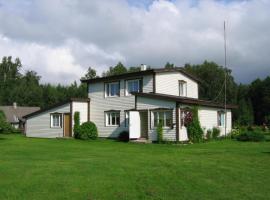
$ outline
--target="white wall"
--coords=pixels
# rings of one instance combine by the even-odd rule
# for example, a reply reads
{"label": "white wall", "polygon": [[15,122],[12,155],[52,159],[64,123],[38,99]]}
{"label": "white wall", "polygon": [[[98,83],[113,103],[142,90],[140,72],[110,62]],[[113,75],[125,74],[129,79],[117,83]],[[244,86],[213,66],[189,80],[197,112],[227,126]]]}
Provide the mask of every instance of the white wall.
{"label": "white wall", "polygon": [[196,98],[198,98],[198,86],[197,82],[196,82],[184,75],[179,72],[167,72],[165,73],[157,73],[156,76],[156,93],[159,93],[172,95],[179,96],[179,80],[182,80],[186,82],[187,84],[187,97]]}
{"label": "white wall", "polygon": [[73,135],[74,119],[74,114],[75,112],[79,112],[80,114],[80,124],[81,124],[88,121],[88,102],[72,102],[72,135]]}
{"label": "white wall", "polygon": [[[205,134],[208,129],[212,129],[214,127],[218,127],[221,131],[220,135],[223,136],[225,135],[225,126],[221,127],[222,126],[218,126],[218,117],[217,112],[221,110],[223,110],[218,108],[203,107],[199,107],[198,114],[199,114],[199,118],[201,125],[201,126],[204,130]],[[227,110],[227,134],[231,132],[232,126],[232,119],[231,110]]]}
{"label": "white wall", "polygon": [[70,102],[66,104],[62,105],[43,112],[28,118],[27,117],[26,126],[26,135],[27,137],[31,137],[50,138],[63,137],[63,115],[62,118],[62,127],[60,128],[51,128],[50,125],[50,114],[55,112],[60,113],[69,113],[70,111]]}

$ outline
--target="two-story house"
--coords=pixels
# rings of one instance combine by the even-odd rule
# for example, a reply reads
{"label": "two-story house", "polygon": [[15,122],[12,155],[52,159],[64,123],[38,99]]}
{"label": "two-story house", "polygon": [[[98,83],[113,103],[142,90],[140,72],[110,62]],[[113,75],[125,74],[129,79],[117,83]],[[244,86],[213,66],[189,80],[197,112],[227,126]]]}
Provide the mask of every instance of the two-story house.
{"label": "two-story house", "polygon": [[197,106],[201,125],[205,132],[214,127],[218,127],[221,131],[221,135],[225,135],[225,128],[227,133],[231,132],[232,120],[231,109],[235,107],[228,104],[225,111],[224,105],[208,101],[198,99],[198,85],[200,81],[195,77],[189,74],[181,68],[165,69],[146,69],[146,65],[142,65],[141,71],[106,77],[91,79],[81,81],[88,84],[88,95],[89,99],[72,99],[67,102],[62,103],[48,109],[39,111],[30,115],[26,116],[27,122],[26,135],[32,137],[57,137],[72,136],[74,120],[74,112],[79,111],[81,116],[81,123],[89,120],[95,123],[98,129],[100,137],[116,138],[123,131],[129,131],[131,139],[145,138],[151,141],[156,141],[156,128],[159,122],[163,122],[164,134],[164,138],[168,140],[184,141],[188,139],[185,124],[185,117],[189,111],[189,107]]}

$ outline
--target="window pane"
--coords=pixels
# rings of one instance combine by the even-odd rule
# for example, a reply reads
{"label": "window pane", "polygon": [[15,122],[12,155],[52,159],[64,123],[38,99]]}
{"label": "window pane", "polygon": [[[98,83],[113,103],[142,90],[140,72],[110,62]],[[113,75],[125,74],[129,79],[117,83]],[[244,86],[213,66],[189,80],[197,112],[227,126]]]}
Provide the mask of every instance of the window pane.
{"label": "window pane", "polygon": [[116,115],[116,125],[120,125],[120,114],[118,113],[116,113],[115,117]]}
{"label": "window pane", "polygon": [[172,126],[172,115],[171,111],[166,111],[165,113],[165,117],[166,121],[165,122],[165,126],[170,127]]}
{"label": "window pane", "polygon": [[128,93],[129,95],[132,91],[133,87],[133,82],[132,81],[128,81]]}
{"label": "window pane", "polygon": [[109,88],[110,85],[108,84],[106,84],[106,96],[109,96],[110,95]]}
{"label": "window pane", "polygon": [[158,123],[162,123],[164,127],[164,112],[158,112],[159,118]]}
{"label": "window pane", "polygon": [[154,114],[154,127],[157,127],[158,123],[158,113],[157,112],[153,112]]}
{"label": "window pane", "polygon": [[139,92],[139,81],[134,81],[134,85],[133,90],[135,92]]}

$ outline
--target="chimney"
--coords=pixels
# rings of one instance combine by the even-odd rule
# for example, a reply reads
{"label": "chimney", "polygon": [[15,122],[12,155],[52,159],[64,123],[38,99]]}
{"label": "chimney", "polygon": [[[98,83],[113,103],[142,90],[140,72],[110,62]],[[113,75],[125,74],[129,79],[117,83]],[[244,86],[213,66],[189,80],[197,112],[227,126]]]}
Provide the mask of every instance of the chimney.
{"label": "chimney", "polygon": [[141,64],[141,71],[143,71],[147,70],[147,65],[143,64]]}
{"label": "chimney", "polygon": [[15,101],[13,104],[13,108],[16,109],[17,107],[17,103]]}

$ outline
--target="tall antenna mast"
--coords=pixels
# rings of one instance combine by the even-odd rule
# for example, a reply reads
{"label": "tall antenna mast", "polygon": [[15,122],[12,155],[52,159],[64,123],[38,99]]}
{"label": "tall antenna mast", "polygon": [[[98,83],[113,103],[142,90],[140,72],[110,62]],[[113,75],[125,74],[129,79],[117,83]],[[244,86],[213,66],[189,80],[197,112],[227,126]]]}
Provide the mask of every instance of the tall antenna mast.
{"label": "tall antenna mast", "polygon": [[225,91],[224,100],[225,116],[225,136],[227,136],[227,107],[226,103],[228,102],[226,102],[227,90],[226,92],[227,88],[227,82],[226,84],[227,80],[226,81],[227,77],[227,49],[226,38],[227,40],[226,35],[226,21],[224,21],[224,61],[225,73],[224,77],[225,75],[224,79],[225,77]]}

